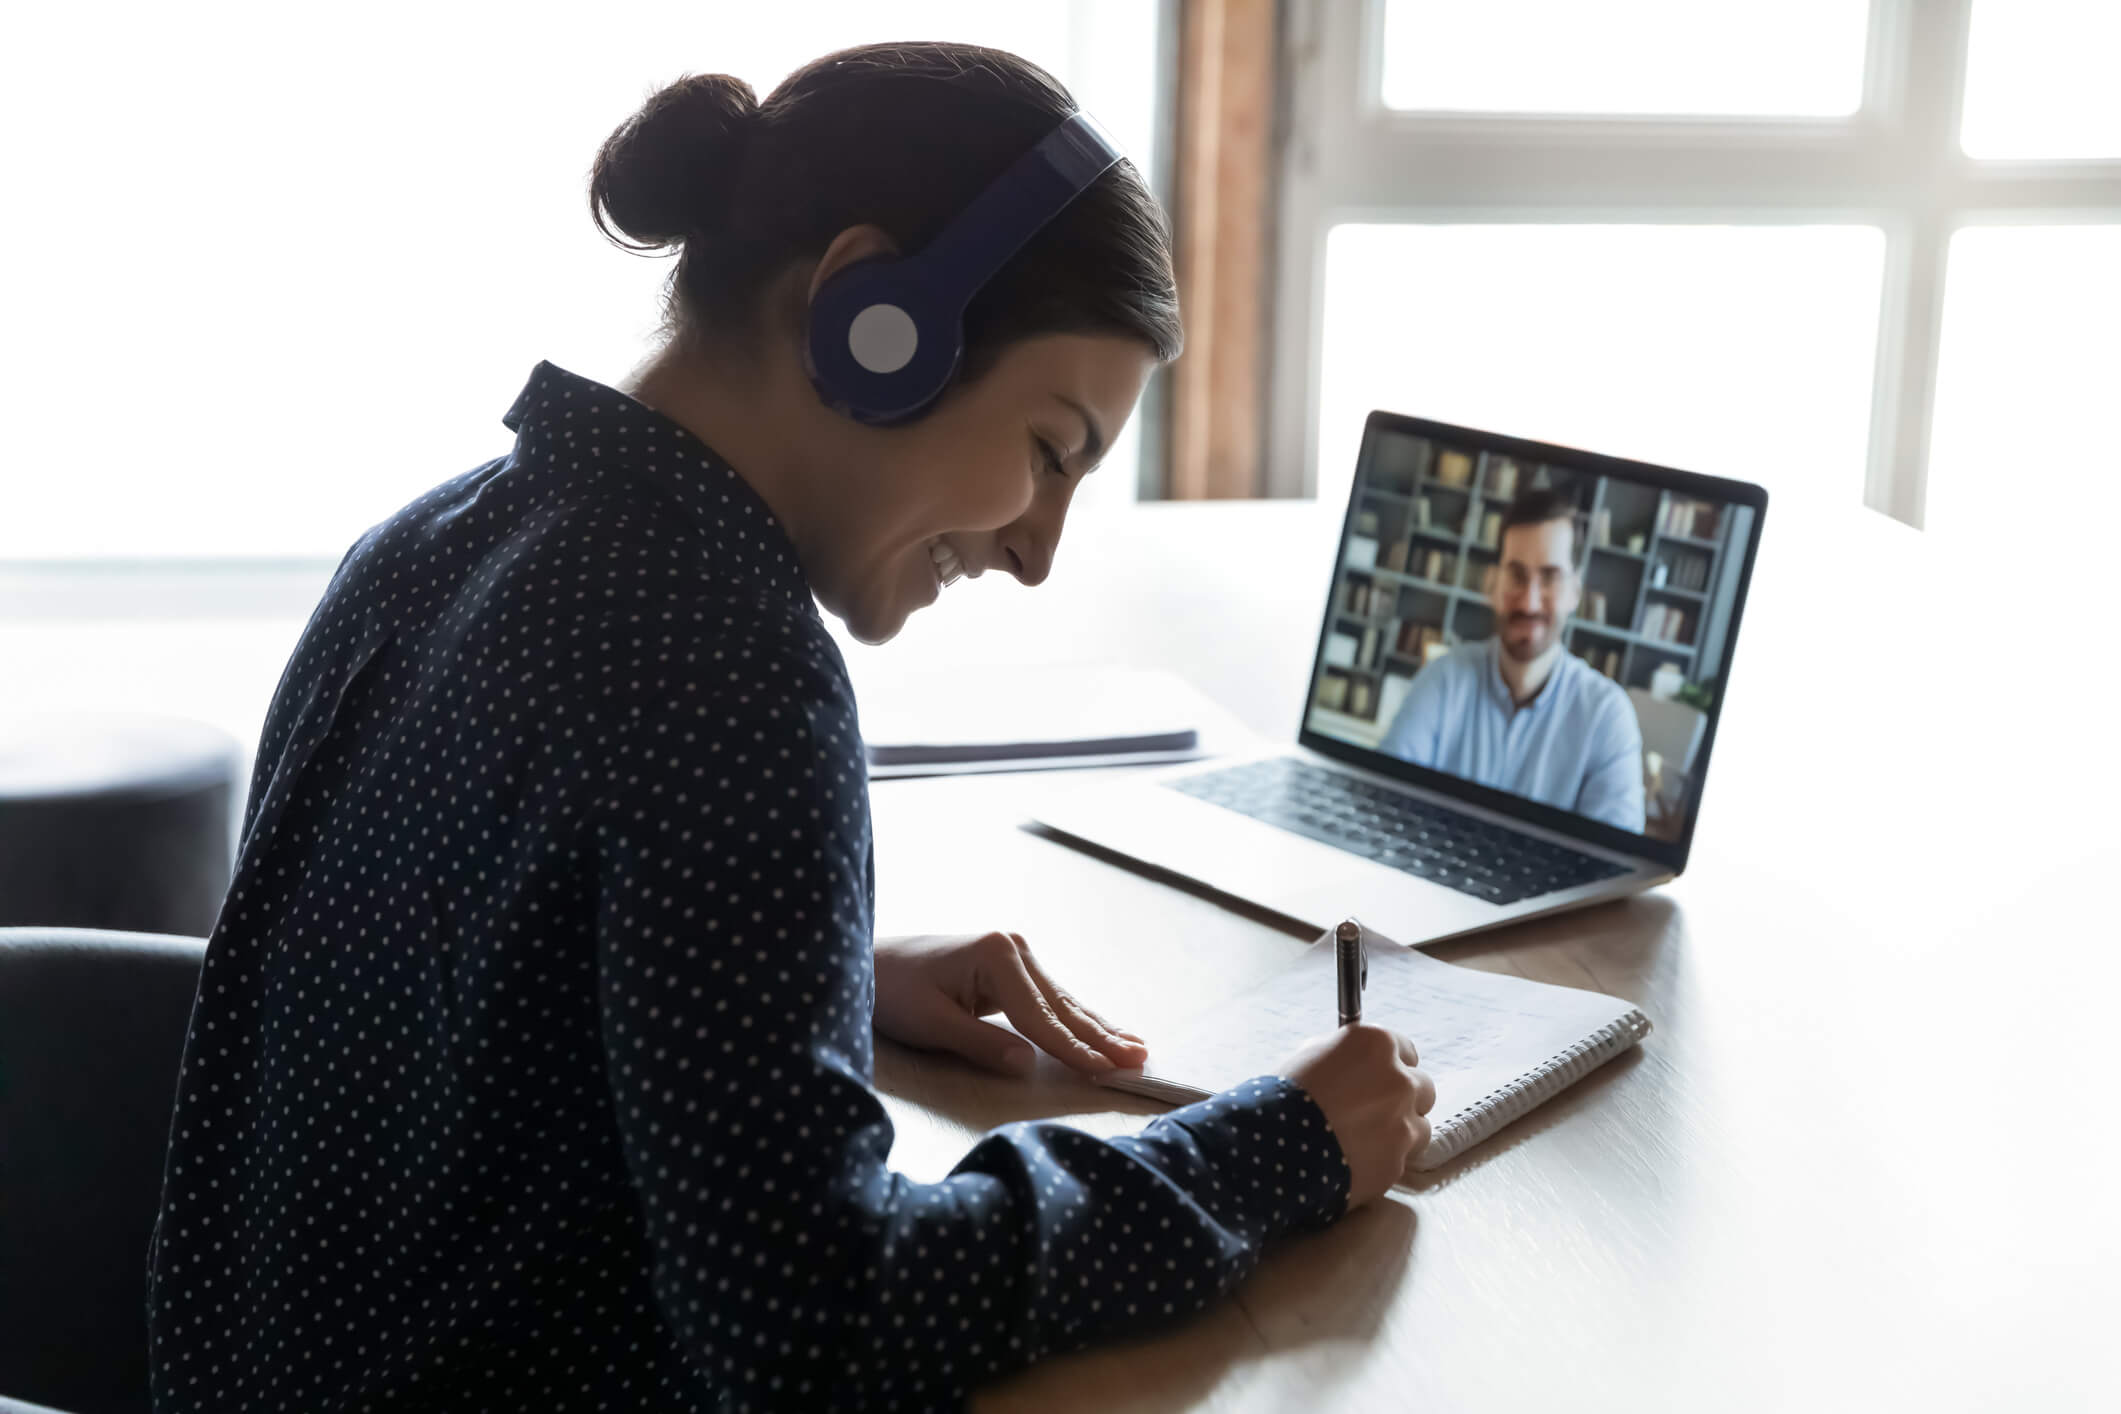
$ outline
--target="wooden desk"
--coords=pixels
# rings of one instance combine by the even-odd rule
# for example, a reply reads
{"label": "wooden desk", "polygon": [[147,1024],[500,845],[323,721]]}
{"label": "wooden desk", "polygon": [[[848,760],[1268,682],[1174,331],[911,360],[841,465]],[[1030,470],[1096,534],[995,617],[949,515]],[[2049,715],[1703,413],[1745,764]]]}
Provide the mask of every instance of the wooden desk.
{"label": "wooden desk", "polygon": [[[1657,1027],[1643,1047],[1421,1184],[1274,1251],[1235,1295],[1169,1333],[1050,1361],[981,1394],[981,1410],[2056,1409],[2116,1406],[2115,1362],[2099,1355],[2121,1306],[2121,1221],[2114,1216],[2113,999],[2121,995],[2110,894],[2121,867],[2106,603],[2044,594],[1968,596],[1956,552],[1861,510],[1794,515],[1777,506],[1757,576],[1690,870],[1654,894],[1438,949],[1450,961],[1617,993],[1639,1003]],[[1034,792],[1080,785],[1083,772],[881,782],[874,788],[880,934],[1006,928],[1025,933],[1064,984],[1146,1038],[1279,966],[1310,934],[1260,911],[1155,879],[1022,824]],[[879,1042],[878,1079],[899,1129],[893,1165],[922,1180],[942,1177],[982,1131],[1012,1119],[1056,1116],[1103,1135],[1130,1132],[1158,1107],[1094,1088],[1053,1063],[1019,1083]],[[1295,709],[1311,642],[1287,640],[1324,593],[1323,559],[1277,572],[1232,569],[1226,611],[1270,624],[1251,668],[1221,652],[1195,679],[1254,721]],[[1073,589],[1070,613],[1108,612],[1118,657],[1134,656],[1151,582]],[[1323,523],[1313,507],[1289,508],[1290,537],[1309,546]],[[1131,552],[1125,540],[1090,554],[1105,564]]]}

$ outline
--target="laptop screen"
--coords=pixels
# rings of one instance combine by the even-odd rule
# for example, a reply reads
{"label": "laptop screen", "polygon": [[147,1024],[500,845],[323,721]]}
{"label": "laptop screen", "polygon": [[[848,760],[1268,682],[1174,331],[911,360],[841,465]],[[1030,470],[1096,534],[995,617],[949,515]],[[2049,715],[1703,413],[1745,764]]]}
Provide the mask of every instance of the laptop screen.
{"label": "laptop screen", "polygon": [[1305,715],[1309,732],[1638,836],[1682,846],[1687,839],[1735,641],[1736,622],[1765,498],[1758,488],[1380,413],[1370,419],[1355,480]]}

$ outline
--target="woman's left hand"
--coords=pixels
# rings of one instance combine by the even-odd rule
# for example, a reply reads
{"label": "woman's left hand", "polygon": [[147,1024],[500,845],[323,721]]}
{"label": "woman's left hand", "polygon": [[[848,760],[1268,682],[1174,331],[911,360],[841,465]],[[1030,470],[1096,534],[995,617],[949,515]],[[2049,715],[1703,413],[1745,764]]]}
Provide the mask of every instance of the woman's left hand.
{"label": "woman's left hand", "polygon": [[[992,932],[983,934],[906,936],[878,940],[874,947],[876,990],[874,1025],[878,1032],[912,1047],[950,1051],[992,1070],[1022,1075],[1032,1069],[1033,1053],[1024,1036],[1079,1071],[1093,1072],[1141,1065],[1148,1051],[1139,1037],[1114,1027],[1054,983],[1039,964],[1020,934]],[[1003,1012],[1023,1037],[978,1019],[998,1011]]]}

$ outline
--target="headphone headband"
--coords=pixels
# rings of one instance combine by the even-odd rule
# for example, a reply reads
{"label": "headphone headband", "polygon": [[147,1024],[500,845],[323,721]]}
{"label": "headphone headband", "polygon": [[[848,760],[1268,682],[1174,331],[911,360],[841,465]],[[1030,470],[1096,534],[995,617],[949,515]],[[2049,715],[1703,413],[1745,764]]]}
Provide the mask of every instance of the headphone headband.
{"label": "headphone headband", "polygon": [[965,208],[928,246],[920,258],[933,266],[938,294],[956,295],[959,309],[1034,235],[1121,158],[1117,146],[1089,114],[1078,111],[1021,157]]}

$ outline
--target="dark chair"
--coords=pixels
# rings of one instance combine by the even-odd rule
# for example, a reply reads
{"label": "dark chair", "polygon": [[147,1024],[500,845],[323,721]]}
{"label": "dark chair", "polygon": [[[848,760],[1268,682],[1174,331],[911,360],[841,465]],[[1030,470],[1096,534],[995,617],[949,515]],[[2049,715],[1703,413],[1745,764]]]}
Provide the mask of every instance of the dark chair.
{"label": "dark chair", "polygon": [[76,713],[0,720],[0,926],[94,928],[204,937],[211,932],[231,878],[241,756],[236,740],[214,727],[187,719],[134,713]]}
{"label": "dark chair", "polygon": [[12,1400],[34,1401],[71,1414],[136,1414],[149,1408],[145,1277],[181,1056],[205,950],[203,939],[72,928],[0,928],[0,1414],[10,1414]]}

